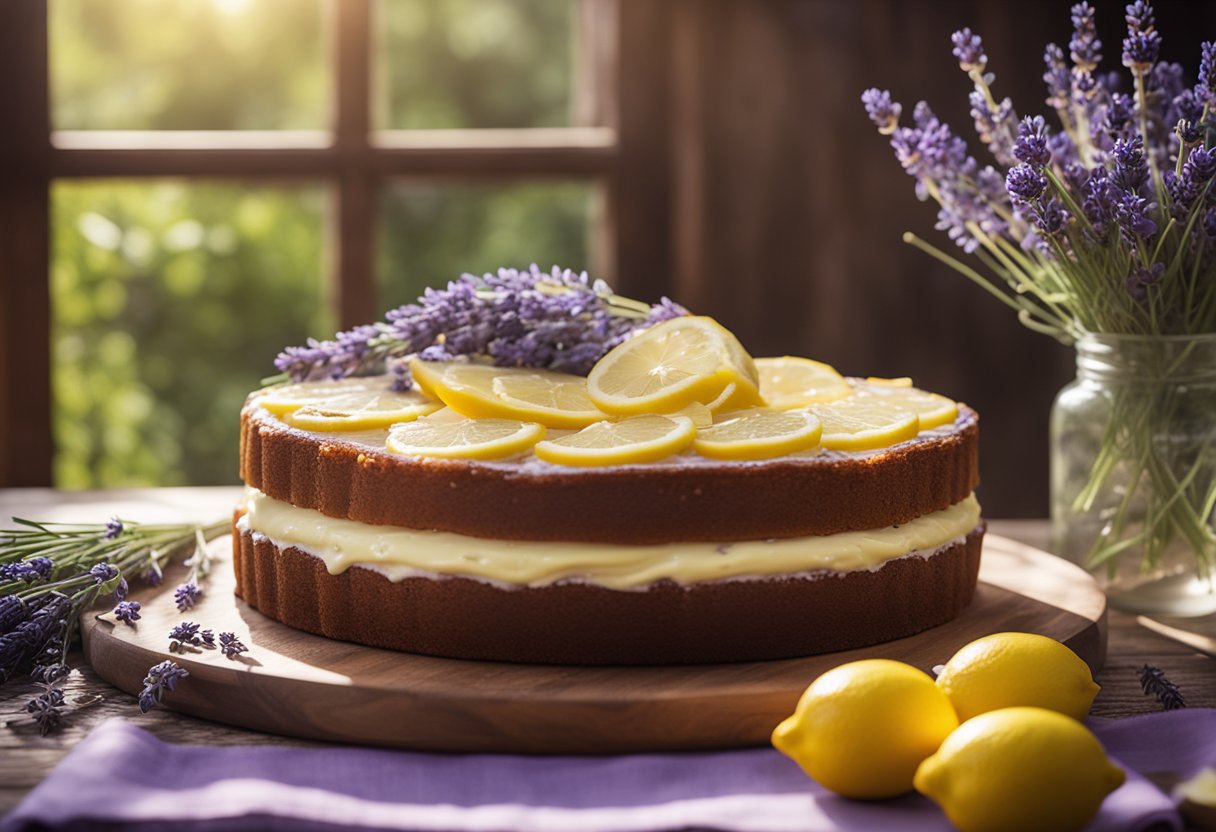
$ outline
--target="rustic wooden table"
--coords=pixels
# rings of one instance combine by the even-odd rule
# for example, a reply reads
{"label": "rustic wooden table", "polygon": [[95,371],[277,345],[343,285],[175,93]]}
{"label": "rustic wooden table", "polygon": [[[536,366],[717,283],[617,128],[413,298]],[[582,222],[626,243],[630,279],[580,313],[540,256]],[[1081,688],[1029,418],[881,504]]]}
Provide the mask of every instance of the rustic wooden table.
{"label": "rustic wooden table", "polygon": [[[133,720],[143,728],[168,741],[218,745],[263,745],[310,746],[318,743],[238,729],[160,709],[141,715],[134,699],[99,679],[76,655],[66,697],[75,705],[60,731],[42,738],[22,708],[35,687],[14,682],[0,688],[0,816],[9,810],[52,769],[68,751],[102,721],[115,716]],[[1109,646],[1105,666],[1096,678],[1102,687],[1092,714],[1103,717],[1124,717],[1160,709],[1155,699],[1141,693],[1136,670],[1146,662],[1158,666],[1179,686],[1191,706],[1216,707],[1216,661],[1139,627],[1133,616],[1111,611],[1109,622]],[[14,515],[49,520],[77,521],[109,518],[115,504],[123,504],[125,516],[149,522],[216,519],[230,512],[240,490],[233,488],[183,488],[73,493],[61,493],[40,489],[0,490],[0,525]],[[1047,543],[1046,521],[990,521],[992,532],[1044,549]],[[1216,638],[1216,616],[1170,622]]]}

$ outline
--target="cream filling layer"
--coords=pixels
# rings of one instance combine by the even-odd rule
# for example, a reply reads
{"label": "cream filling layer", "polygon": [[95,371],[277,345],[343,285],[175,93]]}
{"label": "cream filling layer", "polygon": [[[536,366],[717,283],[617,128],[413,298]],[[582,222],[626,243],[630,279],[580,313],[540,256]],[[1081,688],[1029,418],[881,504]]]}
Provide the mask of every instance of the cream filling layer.
{"label": "cream filling layer", "polygon": [[821,536],[724,543],[679,543],[643,545],[492,540],[439,531],[427,531],[334,518],[275,499],[248,487],[242,503],[244,513],[237,528],[266,536],[280,548],[297,547],[323,560],[330,574],[340,574],[353,565],[372,566],[395,582],[414,576],[460,576],[514,586],[537,587],[564,581],[577,581],[620,590],[643,588],[663,579],[686,583],[832,571],[839,572],[878,568],[888,560],[919,551],[927,555],[969,534],[980,522],[980,505],[973,494],[944,510],[925,515],[899,526]]}

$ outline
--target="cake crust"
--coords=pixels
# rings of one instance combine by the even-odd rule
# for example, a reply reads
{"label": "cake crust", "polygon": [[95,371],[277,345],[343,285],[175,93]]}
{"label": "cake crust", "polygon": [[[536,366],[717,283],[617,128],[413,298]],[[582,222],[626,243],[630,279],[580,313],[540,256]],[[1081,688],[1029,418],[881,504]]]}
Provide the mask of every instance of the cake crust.
{"label": "cake crust", "polygon": [[709,462],[621,466],[601,469],[567,469],[410,458],[290,427],[251,403],[242,411],[241,478],[270,497],[331,516],[372,524],[445,531],[494,539],[649,544],[681,541],[715,542],[825,535],[891,526],[949,507],[970,495],[978,485],[978,416],[963,405],[952,430],[860,456],[785,458],[759,463]]}
{"label": "cake crust", "polygon": [[873,570],[680,585],[666,580],[644,591],[618,591],[575,582],[535,588],[503,588],[466,577],[410,578],[394,583],[376,571],[355,567],[331,576],[320,559],[294,547],[282,549],[264,535],[233,529],[237,594],[256,610],[291,627],[331,638],[391,649],[453,658],[555,664],[687,664],[780,659],[850,649],[912,635],[955,618],[971,600],[977,580],[984,524],[961,540],[952,542],[927,558],[915,554],[894,559]]}

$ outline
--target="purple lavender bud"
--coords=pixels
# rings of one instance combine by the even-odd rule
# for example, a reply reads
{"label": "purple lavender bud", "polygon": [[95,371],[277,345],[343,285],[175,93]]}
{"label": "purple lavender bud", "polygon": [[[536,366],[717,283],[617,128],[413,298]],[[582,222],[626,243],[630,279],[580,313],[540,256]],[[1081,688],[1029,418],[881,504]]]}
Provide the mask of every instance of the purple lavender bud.
{"label": "purple lavender bud", "polygon": [[1123,41],[1122,63],[1136,72],[1142,73],[1147,72],[1158,59],[1160,48],[1161,38],[1154,28],[1154,16],[1151,5],[1143,0],[1137,0],[1127,6],[1125,18],[1128,28],[1128,35]]}
{"label": "purple lavender bud", "polygon": [[1082,208],[1099,238],[1105,237],[1107,230],[1116,217],[1115,200],[1105,167],[1095,167],[1090,171],[1088,179],[1080,190],[1083,196]]}
{"label": "purple lavender bud", "polygon": [[0,596],[0,635],[10,632],[27,617],[29,611],[24,601],[15,595]]}
{"label": "purple lavender bud", "polygon": [[231,632],[223,632],[219,634],[219,647],[223,655],[230,659],[235,658],[240,654],[247,652],[248,648]]}
{"label": "purple lavender bud", "polygon": [[882,134],[889,135],[897,128],[902,108],[898,102],[893,101],[889,91],[871,88],[863,92],[861,99],[868,115],[871,120]]}
{"label": "purple lavender bud", "polygon": [[39,727],[41,735],[46,736],[59,726],[62,716],[61,709],[64,699],[62,690],[52,689],[48,691],[30,699],[24,707]]}
{"label": "purple lavender bud", "polygon": [[[42,664],[35,666],[30,675],[33,681],[46,685],[54,685],[68,676],[70,669],[65,665],[57,661],[49,664]],[[62,696],[61,691],[58,695]]]}
{"label": "purple lavender bud", "polygon": [[215,647],[215,633],[210,629],[205,629],[200,631],[198,635],[201,644],[210,647]]}
{"label": "purple lavender bud", "polygon": [[1157,232],[1157,225],[1148,215],[1151,206],[1146,199],[1134,193],[1124,193],[1120,198],[1116,206],[1116,215],[1119,226],[1125,238],[1130,245],[1136,245],[1138,238],[1150,239]]}
{"label": "purple lavender bud", "polygon": [[198,585],[193,581],[189,581],[178,586],[174,592],[174,599],[178,610],[183,612],[193,608],[196,604],[202,592]]}
{"label": "purple lavender bud", "polygon": [[1189,215],[1191,208],[1196,200],[1216,174],[1216,150],[1209,151],[1203,147],[1194,147],[1188,156],[1180,175],[1175,175],[1173,171],[1165,171],[1165,187],[1171,199],[1173,215],[1180,220]]}
{"label": "purple lavender bud", "polygon": [[1095,10],[1086,1],[1070,7],[1071,18],[1074,29],[1069,45],[1072,59],[1077,68],[1087,75],[1093,71],[1101,61],[1101,42],[1097,36],[1095,21]]}
{"label": "purple lavender bud", "polygon": [[196,645],[200,643],[199,628],[199,624],[193,622],[185,621],[175,626],[170,630],[169,637],[170,641],[188,645]]}
{"label": "purple lavender bud", "polygon": [[124,524],[117,516],[113,516],[106,524],[106,529],[104,534],[104,538],[110,540],[116,539],[123,532]]}
{"label": "purple lavender bud", "polygon": [[1200,98],[1210,107],[1216,109],[1216,41],[1206,41],[1201,44],[1201,58],[1199,68],[1198,84],[1195,89],[1196,95]]}
{"label": "purple lavender bud", "polygon": [[1013,113],[1012,101],[1008,97],[1001,101],[994,110],[989,107],[987,98],[981,90],[974,90],[968,95],[977,133],[980,139],[988,148],[998,162],[1004,166],[1010,166],[1016,162],[1012,155]]}
{"label": "purple lavender bud", "polygon": [[1063,50],[1057,45],[1053,43],[1047,45],[1044,56],[1045,71],[1042,77],[1048,88],[1047,104],[1057,109],[1066,108],[1070,102],[1071,75],[1065,63]]}
{"label": "purple lavender bud", "polygon": [[951,39],[954,46],[953,53],[959,60],[960,68],[967,72],[983,72],[988,59],[983,49],[982,39],[969,28],[964,28],[953,33]]}
{"label": "purple lavender bud", "polygon": [[140,615],[141,604],[136,601],[120,601],[113,610],[113,614],[117,620],[130,624],[139,619]]}
{"label": "purple lavender bud", "polygon": [[1017,137],[1012,151],[1015,158],[1038,169],[1042,168],[1051,162],[1051,154],[1048,146],[1045,122],[1042,116],[1026,116],[1019,125]]}
{"label": "purple lavender bud", "polygon": [[189,672],[172,661],[164,661],[150,668],[143,682],[143,687],[138,698],[140,709],[145,713],[157,704],[161,703],[165,691],[174,691],[177,682],[181,679],[190,676]]}
{"label": "purple lavender bud", "polygon": [[38,656],[52,647],[58,649],[66,632],[66,619],[72,608],[70,599],[59,593],[55,592],[38,599],[39,606],[28,617],[9,632],[0,636],[0,684],[20,672]]}
{"label": "purple lavender bud", "polygon": [[1148,289],[1160,281],[1165,269],[1165,263],[1156,263],[1149,267],[1139,266],[1133,269],[1126,279],[1125,284],[1128,293],[1138,302],[1142,303],[1147,299]]}
{"label": "purple lavender bud", "polygon": [[1115,163],[1111,176],[1111,180],[1115,187],[1130,193],[1137,193],[1147,180],[1149,175],[1141,137],[1135,136],[1129,141],[1116,140],[1112,153]]}
{"label": "purple lavender bud", "polygon": [[119,575],[118,569],[110,563],[98,563],[89,569],[89,574],[93,577],[96,583],[100,585],[113,579]]}
{"label": "purple lavender bud", "polygon": [[1041,201],[1033,213],[1036,225],[1048,238],[1056,237],[1063,233],[1071,217],[1067,210],[1055,199],[1049,198]]}
{"label": "purple lavender bud", "polygon": [[1012,197],[1019,201],[1028,203],[1036,200],[1042,195],[1048,184],[1045,176],[1028,163],[1021,163],[1010,169],[1007,175],[1005,184],[1007,190]]}
{"label": "purple lavender bud", "polygon": [[1134,102],[1130,96],[1115,92],[1110,95],[1103,121],[1102,128],[1113,141],[1129,141],[1134,111]]}

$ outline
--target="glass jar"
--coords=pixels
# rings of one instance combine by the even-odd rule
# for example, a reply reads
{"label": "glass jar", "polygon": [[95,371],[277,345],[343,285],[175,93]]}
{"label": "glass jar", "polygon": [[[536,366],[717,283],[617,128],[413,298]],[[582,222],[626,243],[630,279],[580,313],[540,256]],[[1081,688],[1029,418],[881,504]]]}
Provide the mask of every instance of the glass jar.
{"label": "glass jar", "polygon": [[1161,615],[1196,616],[1216,612],[1216,521],[1216,334],[1195,336],[1141,336],[1093,334],[1077,341],[1077,377],[1056,396],[1050,423],[1052,544],[1056,553],[1086,567],[1104,588],[1113,607],[1132,612]]}

